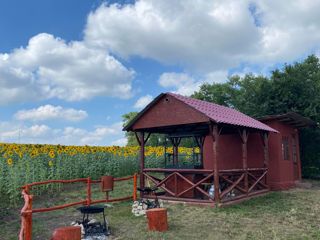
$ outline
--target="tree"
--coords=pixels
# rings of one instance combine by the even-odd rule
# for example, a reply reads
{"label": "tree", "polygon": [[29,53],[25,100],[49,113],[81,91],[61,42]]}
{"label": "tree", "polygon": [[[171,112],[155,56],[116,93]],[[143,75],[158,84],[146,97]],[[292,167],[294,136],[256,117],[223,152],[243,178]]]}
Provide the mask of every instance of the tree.
{"label": "tree", "polygon": [[[149,139],[146,144],[146,146],[164,146],[165,144],[165,135],[163,134],[158,134],[155,133],[151,134]],[[125,134],[126,136],[128,141],[126,146],[138,146],[138,142],[137,141],[134,133],[132,132],[126,132]],[[123,115],[123,123],[124,121],[123,127],[127,125],[133,118],[137,116],[138,112],[130,112],[128,113]],[[179,146],[188,147],[192,147],[194,144],[192,139],[190,138],[183,138]],[[168,141],[167,146],[172,146],[171,142]]]}
{"label": "tree", "polygon": [[[146,144],[146,146],[163,146],[164,144],[164,136],[161,134],[151,134],[149,139]],[[127,146],[138,146],[138,143],[135,136],[134,132],[126,132],[125,134],[128,140],[126,147]],[[123,122],[124,122],[123,126],[126,126],[133,118],[137,116],[138,112],[130,112],[128,113],[123,115]]]}
{"label": "tree", "polygon": [[[126,132],[125,135],[127,138],[127,145],[125,146],[137,146],[138,144],[137,140],[136,139],[135,134],[132,132]],[[123,118],[123,127],[124,127],[139,113],[137,112],[131,112],[127,113],[122,116]]]}
{"label": "tree", "polygon": [[[238,76],[229,77],[228,82],[221,84],[205,84],[201,86],[199,91],[194,93],[192,97],[203,100],[234,108],[252,117],[257,117],[267,115],[285,113],[293,111],[320,123],[320,67],[319,60],[316,56],[312,55],[301,62],[297,62],[291,65],[285,65],[283,69],[275,69],[269,78],[262,76],[256,76],[252,74],[248,74],[241,78]],[[300,132],[300,142],[302,169],[303,176],[308,177],[316,177],[320,178],[320,150],[319,146],[320,138],[320,128],[315,129],[302,129]]]}

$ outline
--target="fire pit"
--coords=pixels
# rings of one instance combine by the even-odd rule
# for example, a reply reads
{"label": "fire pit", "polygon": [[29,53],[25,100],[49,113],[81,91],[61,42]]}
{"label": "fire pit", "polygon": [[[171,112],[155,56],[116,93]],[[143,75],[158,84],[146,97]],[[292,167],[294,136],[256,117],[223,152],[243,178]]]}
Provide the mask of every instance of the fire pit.
{"label": "fire pit", "polygon": [[[94,237],[103,236],[109,236],[110,234],[109,230],[108,229],[107,222],[105,218],[104,210],[105,206],[83,206],[76,209],[78,210],[83,214],[83,218],[81,223],[83,226],[85,234],[85,237],[94,236]],[[92,221],[89,220],[89,214],[99,214],[97,213],[102,213],[103,217],[103,223],[101,224],[100,222]]]}

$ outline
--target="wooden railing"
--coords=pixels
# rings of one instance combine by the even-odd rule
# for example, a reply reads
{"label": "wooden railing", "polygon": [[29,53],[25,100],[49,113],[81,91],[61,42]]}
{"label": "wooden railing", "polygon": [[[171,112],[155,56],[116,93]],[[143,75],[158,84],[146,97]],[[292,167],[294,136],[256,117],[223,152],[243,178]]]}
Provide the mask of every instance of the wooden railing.
{"label": "wooden railing", "polygon": [[[268,170],[267,168],[252,168],[245,170],[241,169],[221,170],[219,172],[219,179],[221,190],[219,196],[219,200],[223,203],[237,200],[250,197],[251,196],[267,192],[269,191],[269,187],[266,183],[266,177]],[[248,179],[246,182],[246,178]]]}
{"label": "wooden railing", "polygon": [[[20,211],[21,219],[21,226],[19,236],[19,240],[32,240],[32,214],[38,212],[43,212],[56,210],[72,206],[81,204],[89,206],[92,204],[107,202],[119,201],[132,198],[136,201],[137,173],[132,176],[121,178],[113,179],[114,182],[127,180],[134,179],[133,190],[133,195],[123,197],[119,198],[110,199],[108,196],[108,191],[106,191],[106,199],[100,200],[92,201],[91,196],[91,183],[101,183],[101,180],[91,180],[90,178],[86,178],[69,180],[52,180],[41,182],[37,182],[18,187],[22,189],[22,193],[25,203],[23,207]],[[76,182],[82,182],[87,184],[87,199],[80,201],[55,207],[47,208],[32,209],[32,201],[35,196],[30,194],[30,187],[34,186],[39,185],[54,183],[74,183]]]}
{"label": "wooden railing", "polygon": [[[214,184],[214,171],[201,169],[144,169],[143,175],[147,181],[151,182],[163,191],[156,193],[160,199],[181,201],[205,203],[209,205],[214,205],[220,203],[225,203],[245,198],[262,193],[268,192],[269,188],[266,181],[267,168],[252,168],[247,170],[241,169],[220,170],[218,173],[219,181],[219,194],[218,198],[214,198],[214,191],[210,191],[210,189]],[[163,174],[163,176],[159,176],[159,172]],[[146,197],[155,198],[151,195]]]}

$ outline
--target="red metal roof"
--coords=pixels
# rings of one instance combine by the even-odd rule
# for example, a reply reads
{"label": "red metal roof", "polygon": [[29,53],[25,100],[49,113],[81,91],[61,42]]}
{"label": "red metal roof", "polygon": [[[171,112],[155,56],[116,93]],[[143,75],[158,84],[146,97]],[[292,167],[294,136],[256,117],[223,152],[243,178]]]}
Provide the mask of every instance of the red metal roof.
{"label": "red metal roof", "polygon": [[253,128],[273,132],[278,132],[278,131],[257,120],[254,119],[234,109],[223,106],[216,104],[200,100],[168,92],[167,94],[181,101],[205,115],[214,121],[218,123],[222,123],[241,126]]}

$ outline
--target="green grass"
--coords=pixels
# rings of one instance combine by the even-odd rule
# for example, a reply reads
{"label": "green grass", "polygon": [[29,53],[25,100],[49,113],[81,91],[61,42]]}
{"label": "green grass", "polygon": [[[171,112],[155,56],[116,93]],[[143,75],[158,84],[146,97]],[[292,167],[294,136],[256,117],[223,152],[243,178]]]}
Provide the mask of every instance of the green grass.
{"label": "green grass", "polygon": [[[146,217],[136,217],[131,214],[131,200],[113,203],[111,208],[106,208],[106,214],[112,234],[109,239],[204,239],[308,239],[320,239],[320,191],[318,187],[320,182],[314,182],[315,189],[297,189],[281,192],[271,192],[265,196],[252,199],[237,205],[221,208],[203,207],[179,203],[164,203],[168,211],[168,221],[169,229],[165,232],[154,232],[148,231]],[[61,210],[33,214],[33,239],[49,239],[52,232],[55,228],[68,225],[75,220],[80,220],[81,216],[74,206]],[[65,186],[62,192],[55,195],[47,194],[35,197],[33,208],[54,206],[86,199],[86,187],[83,183]],[[0,239],[6,240],[17,239],[20,225],[20,221],[17,208],[0,208],[1,217],[0,222]],[[118,197],[132,194],[132,182],[116,182],[114,191],[110,197]],[[93,199],[103,199],[105,195],[100,192],[100,184],[92,188]]]}

